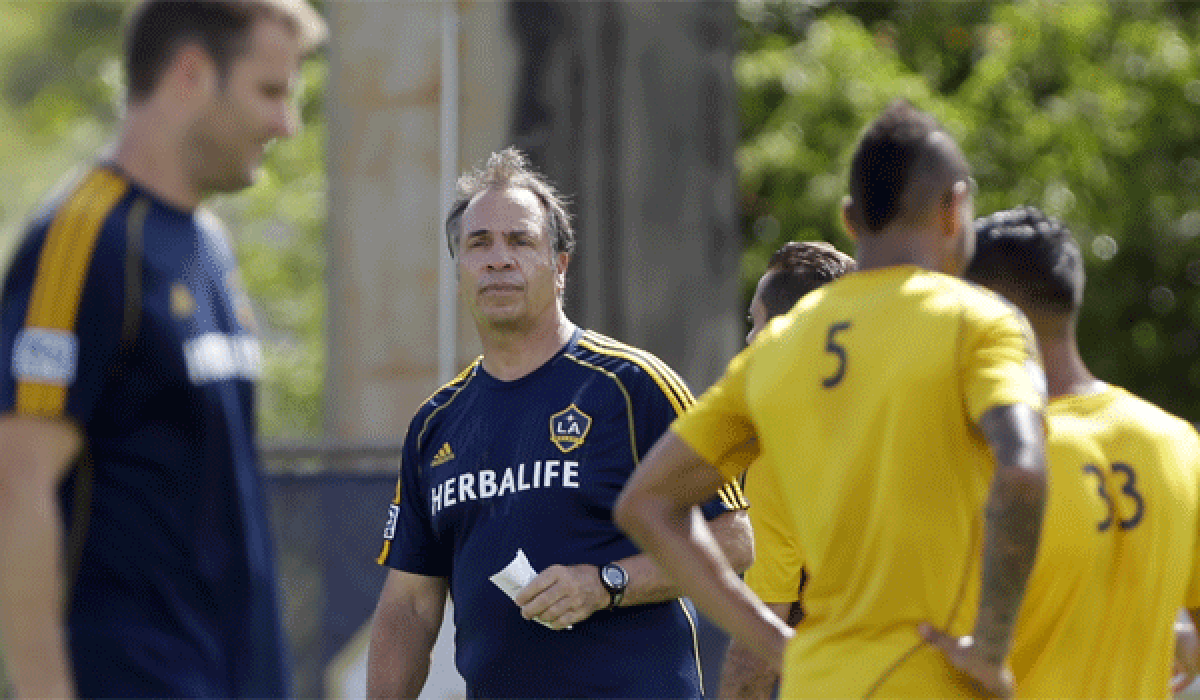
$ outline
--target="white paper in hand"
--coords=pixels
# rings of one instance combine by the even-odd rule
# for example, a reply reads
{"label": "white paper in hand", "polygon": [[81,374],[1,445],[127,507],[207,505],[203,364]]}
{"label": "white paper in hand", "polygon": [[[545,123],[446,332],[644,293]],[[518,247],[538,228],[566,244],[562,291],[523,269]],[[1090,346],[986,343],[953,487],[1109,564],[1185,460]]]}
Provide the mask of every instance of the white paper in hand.
{"label": "white paper in hand", "polygon": [[518,549],[515,557],[505,568],[490,577],[491,581],[501,589],[510,599],[514,599],[518,592],[534,579],[537,573],[530,564],[523,550]]}
{"label": "white paper in hand", "polygon": [[[490,577],[491,581],[513,600],[518,592],[531,582],[537,575],[522,549],[518,549],[514,559],[503,569]],[[550,626],[540,620],[535,620],[546,627]],[[565,628],[572,629],[572,625]]]}

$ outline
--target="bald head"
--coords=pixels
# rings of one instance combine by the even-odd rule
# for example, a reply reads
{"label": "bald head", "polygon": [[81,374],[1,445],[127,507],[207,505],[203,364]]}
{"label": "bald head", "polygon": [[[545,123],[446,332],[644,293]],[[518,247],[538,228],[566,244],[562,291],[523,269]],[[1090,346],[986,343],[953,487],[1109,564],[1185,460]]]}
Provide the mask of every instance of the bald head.
{"label": "bald head", "polygon": [[896,100],[864,132],[851,162],[849,185],[851,201],[847,211],[850,222],[859,232],[879,233],[891,226],[914,226],[923,223],[937,207],[948,204],[955,183],[969,181],[969,167],[959,147],[932,116],[916,109],[906,101]]}

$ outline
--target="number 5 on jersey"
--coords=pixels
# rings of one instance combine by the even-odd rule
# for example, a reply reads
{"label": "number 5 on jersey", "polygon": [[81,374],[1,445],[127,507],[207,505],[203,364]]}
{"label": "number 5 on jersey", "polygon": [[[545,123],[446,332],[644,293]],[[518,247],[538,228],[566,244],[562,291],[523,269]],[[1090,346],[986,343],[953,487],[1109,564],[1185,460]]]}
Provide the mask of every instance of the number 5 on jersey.
{"label": "number 5 on jersey", "polygon": [[834,323],[829,327],[826,340],[825,351],[835,357],[837,361],[836,369],[833,374],[822,379],[822,386],[827,389],[835,388],[844,378],[847,366],[847,355],[845,347],[837,342],[837,334],[850,328],[852,324],[848,321],[840,321]]}

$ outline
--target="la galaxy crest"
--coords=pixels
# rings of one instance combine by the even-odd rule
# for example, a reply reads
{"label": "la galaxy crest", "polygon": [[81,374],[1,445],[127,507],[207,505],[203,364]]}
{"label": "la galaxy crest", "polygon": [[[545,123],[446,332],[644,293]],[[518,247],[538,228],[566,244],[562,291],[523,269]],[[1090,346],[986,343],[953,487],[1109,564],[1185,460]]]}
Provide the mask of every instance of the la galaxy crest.
{"label": "la galaxy crest", "polygon": [[584,413],[572,403],[569,407],[552,415],[550,419],[550,440],[564,453],[572,451],[582,445],[590,429],[592,421],[591,417]]}

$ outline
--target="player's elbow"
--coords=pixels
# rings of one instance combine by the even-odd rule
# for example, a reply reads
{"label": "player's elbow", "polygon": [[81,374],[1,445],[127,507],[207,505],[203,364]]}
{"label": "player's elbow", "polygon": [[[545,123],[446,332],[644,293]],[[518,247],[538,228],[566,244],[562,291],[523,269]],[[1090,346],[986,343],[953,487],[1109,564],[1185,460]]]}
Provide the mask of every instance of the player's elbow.
{"label": "player's elbow", "polygon": [[994,480],[995,488],[1007,494],[1011,499],[1030,504],[1040,504],[1044,502],[1048,486],[1048,479],[1043,448],[1040,443],[1032,442],[1012,451],[1002,460],[998,460]]}
{"label": "player's elbow", "polygon": [[613,515],[614,523],[635,542],[640,544],[644,543],[646,535],[655,529],[655,515],[660,509],[655,507],[655,500],[651,494],[634,485],[625,488],[619,496],[614,506]]}
{"label": "player's elbow", "polygon": [[632,537],[632,532],[636,527],[636,516],[635,512],[638,506],[638,494],[633,494],[627,486],[619,495],[613,509],[613,519],[618,528]]}

